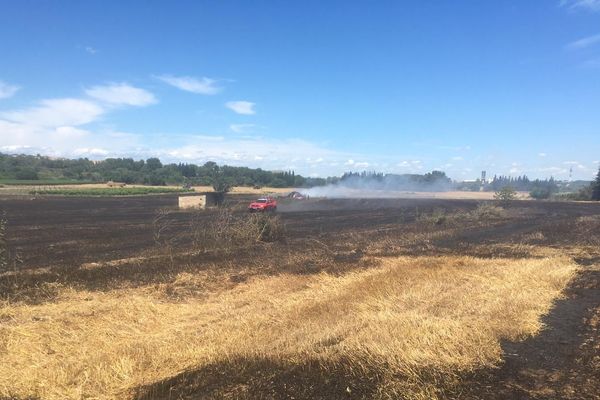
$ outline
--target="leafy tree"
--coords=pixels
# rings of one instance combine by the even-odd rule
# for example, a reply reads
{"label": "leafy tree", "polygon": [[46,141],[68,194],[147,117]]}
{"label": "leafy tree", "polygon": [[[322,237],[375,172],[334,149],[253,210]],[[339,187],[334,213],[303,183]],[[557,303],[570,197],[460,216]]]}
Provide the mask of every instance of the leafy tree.
{"label": "leafy tree", "polygon": [[153,171],[163,167],[162,163],[161,162],[158,158],[150,158],[146,160],[146,168],[151,171]]}

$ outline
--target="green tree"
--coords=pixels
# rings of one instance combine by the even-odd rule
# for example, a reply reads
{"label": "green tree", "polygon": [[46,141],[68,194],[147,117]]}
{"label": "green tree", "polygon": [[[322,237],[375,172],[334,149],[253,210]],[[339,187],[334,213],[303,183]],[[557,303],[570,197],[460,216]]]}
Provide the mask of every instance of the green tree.
{"label": "green tree", "polygon": [[146,167],[151,171],[153,171],[163,167],[162,163],[161,162],[158,158],[150,158],[146,160]]}
{"label": "green tree", "polygon": [[38,178],[38,173],[32,168],[28,167],[24,167],[16,171],[15,176],[16,179],[23,180],[37,180]]}
{"label": "green tree", "polygon": [[592,192],[591,199],[596,201],[600,201],[600,167],[598,173],[594,182],[592,182]]}

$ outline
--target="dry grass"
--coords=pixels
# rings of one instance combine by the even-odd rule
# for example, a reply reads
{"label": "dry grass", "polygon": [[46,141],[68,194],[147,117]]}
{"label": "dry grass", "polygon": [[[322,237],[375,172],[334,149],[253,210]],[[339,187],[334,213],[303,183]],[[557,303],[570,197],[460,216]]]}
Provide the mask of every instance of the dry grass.
{"label": "dry grass", "polygon": [[[176,303],[169,301],[159,286],[91,293],[62,287],[56,301],[38,305],[0,304],[0,396],[38,396],[43,399],[126,398],[134,396],[136,388],[147,387],[142,392],[152,398],[154,383],[185,371],[192,373],[210,365],[225,365],[246,360],[267,360],[288,365],[318,365],[321,371],[347,371],[348,390],[366,379],[376,383],[373,396],[377,398],[433,397],[442,385],[438,379],[448,381],[462,372],[497,364],[501,358],[500,339],[518,340],[537,333],[541,328],[540,317],[548,311],[577,269],[568,257],[556,257],[532,260],[480,259],[467,257],[380,258],[378,267],[337,276],[325,274],[294,275],[254,278],[231,289],[217,290],[205,298],[191,297]],[[247,397],[244,387],[233,392],[225,376],[219,386],[210,388],[215,397],[226,397],[225,393],[235,393],[235,398]],[[276,377],[251,370],[255,381],[267,386],[276,384]],[[182,285],[188,280],[201,284],[202,278],[185,273],[178,278]]]}

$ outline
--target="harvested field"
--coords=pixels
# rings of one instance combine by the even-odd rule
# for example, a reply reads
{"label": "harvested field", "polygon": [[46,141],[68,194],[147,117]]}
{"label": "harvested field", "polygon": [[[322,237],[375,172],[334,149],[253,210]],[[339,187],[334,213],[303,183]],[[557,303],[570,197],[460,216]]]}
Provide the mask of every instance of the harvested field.
{"label": "harvested field", "polygon": [[[597,374],[600,357],[600,204],[515,201],[507,210],[472,200],[420,199],[358,199],[282,202],[278,215],[252,220],[243,211],[247,196],[230,196],[229,211],[175,211],[177,196],[161,195],[151,197],[99,198],[4,199],[0,203],[8,218],[7,238],[11,249],[19,253],[22,263],[0,275],[0,398],[80,399],[312,398],[333,399],[458,398],[593,398],[600,390]],[[266,239],[253,233],[267,226],[272,232]]]}
{"label": "harvested field", "polygon": [[[28,196],[32,193],[39,192],[43,193],[57,191],[64,191],[75,195],[80,191],[84,196],[86,192],[101,191],[104,189],[118,188],[122,187],[125,189],[138,189],[140,194],[153,191],[164,192],[181,190],[181,186],[154,186],[133,184],[105,183],[61,183],[40,181],[39,183],[35,181],[22,181],[17,184],[11,184],[11,181],[4,184],[0,183],[0,196],[10,196],[19,195]],[[249,194],[256,195],[276,193],[287,193],[294,189],[286,188],[274,188],[268,187],[258,188],[240,186],[231,188],[231,192],[237,194]],[[192,189],[199,192],[213,192],[212,186],[196,186]]]}

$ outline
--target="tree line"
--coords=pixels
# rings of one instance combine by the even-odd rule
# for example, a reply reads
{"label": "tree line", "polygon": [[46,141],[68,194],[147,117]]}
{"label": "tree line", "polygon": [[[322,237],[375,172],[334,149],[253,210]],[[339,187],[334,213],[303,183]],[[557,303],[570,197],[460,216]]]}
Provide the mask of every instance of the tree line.
{"label": "tree line", "polygon": [[531,197],[535,199],[547,199],[559,192],[559,185],[553,177],[542,180],[539,179],[531,180],[525,175],[516,177],[504,176],[495,176],[485,188],[485,190],[496,192],[504,188],[508,187],[518,191],[528,191]]}
{"label": "tree line", "polygon": [[[496,176],[489,182],[485,184],[478,180],[474,182],[452,182],[443,171],[434,171],[424,174],[387,174],[375,172],[348,172],[339,177],[320,178],[304,177],[292,171],[269,171],[258,168],[241,167],[222,165],[209,161],[202,165],[190,163],[174,163],[164,164],[157,158],[149,158],[145,160],[135,160],[131,158],[109,158],[98,162],[84,158],[75,159],[55,158],[38,155],[11,155],[0,153],[0,180],[37,181],[117,182],[153,185],[182,184],[214,186],[217,191],[225,191],[232,186],[309,187],[336,183],[349,187],[378,190],[448,190],[452,189],[471,190],[485,190],[497,192],[507,186],[519,191],[528,191],[533,198],[543,199],[552,197],[561,192],[570,192],[569,187],[565,187],[565,182],[558,182],[552,178],[531,180],[525,175],[516,177],[504,176]],[[591,184],[587,183],[577,191],[559,196],[575,200],[600,200],[600,169],[596,178]]]}
{"label": "tree line", "polygon": [[131,158],[110,158],[100,161],[94,161],[86,158],[72,159],[54,158],[38,155],[10,155],[0,153],[0,179],[5,180],[45,181],[62,180],[97,182],[111,181],[132,184],[162,185],[173,184],[243,186],[300,187],[323,185],[327,183],[326,179],[300,176],[293,171],[268,171],[258,168],[238,167],[225,165],[221,166],[211,161],[201,165],[186,163],[176,163],[164,164],[157,158],[149,158],[145,160],[135,160]]}

